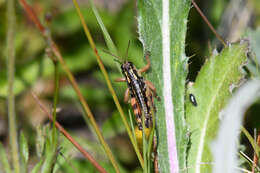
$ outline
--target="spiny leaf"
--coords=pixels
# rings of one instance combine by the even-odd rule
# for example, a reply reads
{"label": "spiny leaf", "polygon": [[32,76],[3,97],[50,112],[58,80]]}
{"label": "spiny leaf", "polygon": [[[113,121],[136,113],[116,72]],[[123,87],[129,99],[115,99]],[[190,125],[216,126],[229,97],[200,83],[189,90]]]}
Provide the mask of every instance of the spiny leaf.
{"label": "spiny leaf", "polygon": [[[191,134],[190,138],[191,144],[188,159],[188,166],[189,172],[210,172],[211,168],[211,164],[202,164],[212,162],[212,159],[209,146],[211,141],[216,135],[218,127],[218,116],[220,111],[227,102],[231,95],[231,89],[233,89],[235,85],[239,83],[243,76],[241,72],[241,66],[246,62],[246,53],[248,45],[246,42],[241,41],[241,43],[233,44],[226,48],[218,55],[212,55],[202,68],[193,86],[188,89],[187,96],[186,113],[187,121],[189,125]],[[189,99],[191,93],[196,100],[197,106],[193,105]]]}
{"label": "spiny leaf", "polygon": [[148,0],[144,1],[138,1],[138,26],[141,42],[143,43],[144,51],[151,51],[151,69],[148,77],[154,84],[157,90],[158,94],[161,98],[161,102],[156,102],[157,110],[156,115],[156,120],[158,140],[158,150],[159,170],[162,172],[177,172],[182,169],[186,168],[186,152],[187,144],[186,129],[184,115],[185,82],[187,74],[187,58],[185,55],[185,39],[187,26],[187,19],[190,6],[190,0],[177,0],[171,1],[167,0],[163,1],[159,0]]}

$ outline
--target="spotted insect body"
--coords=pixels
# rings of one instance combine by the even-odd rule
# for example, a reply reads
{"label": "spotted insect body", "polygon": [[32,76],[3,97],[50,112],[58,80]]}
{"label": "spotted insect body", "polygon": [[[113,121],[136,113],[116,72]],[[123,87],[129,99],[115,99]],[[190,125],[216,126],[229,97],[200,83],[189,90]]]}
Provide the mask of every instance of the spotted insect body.
{"label": "spotted insect body", "polygon": [[[138,72],[135,67],[132,63],[127,61],[121,65],[121,68],[127,82],[131,97],[131,104],[133,108],[135,116],[137,121],[138,127],[141,131],[142,127],[142,122],[140,114],[142,114],[141,110],[142,111],[143,111],[145,119],[145,125],[148,129],[151,126],[152,122],[151,110],[150,105],[148,102],[147,93],[147,88],[145,82],[143,78]],[[134,105],[133,102],[137,102]]]}
{"label": "spotted insect body", "polygon": [[[150,81],[144,79],[140,74],[149,70],[151,64],[149,58],[150,53],[148,51],[145,56],[147,63],[143,68],[137,70],[133,63],[128,61],[122,62],[119,59],[115,59],[115,61],[120,63],[121,65],[121,69],[124,76],[124,78],[119,78],[115,80],[118,82],[127,82],[128,87],[126,90],[124,99],[125,103],[129,101],[129,92],[131,97],[130,102],[134,112],[137,124],[139,130],[143,130],[142,121],[142,115],[144,115],[144,123],[146,128],[150,128],[152,125],[152,109],[154,112],[156,111],[155,106],[153,102],[153,97],[155,96],[158,100],[159,98],[156,93],[156,89]],[[118,57],[108,52],[106,52],[113,56],[117,58],[119,58]],[[127,57],[128,47],[129,49],[129,43],[126,54]]]}

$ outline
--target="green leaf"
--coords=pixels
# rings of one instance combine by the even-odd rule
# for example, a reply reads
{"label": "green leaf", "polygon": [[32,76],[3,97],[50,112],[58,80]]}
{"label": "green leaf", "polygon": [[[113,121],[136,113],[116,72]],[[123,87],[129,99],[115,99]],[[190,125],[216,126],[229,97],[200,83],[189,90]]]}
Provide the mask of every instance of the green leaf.
{"label": "green leaf", "polygon": [[1,142],[0,143],[0,155],[1,159],[0,159],[2,166],[3,170],[7,173],[11,173],[12,172],[10,166],[9,162],[8,161],[6,152]]}
{"label": "green leaf", "polygon": [[182,169],[186,168],[186,153],[188,141],[186,135],[186,129],[184,115],[185,82],[187,74],[187,58],[185,55],[185,39],[187,27],[187,19],[190,6],[190,0],[176,0],[172,1],[150,0],[145,1],[138,1],[138,27],[141,41],[142,41],[144,49],[151,52],[151,69],[148,75],[148,79],[154,84],[161,99],[162,100],[155,103],[157,108],[156,119],[158,142],[158,154],[159,168],[161,172],[177,172]]}
{"label": "green leaf", "polygon": [[[224,107],[231,95],[232,90],[239,82],[243,76],[241,72],[242,71],[241,67],[246,61],[246,52],[248,48],[248,43],[241,41],[241,43],[230,45],[226,48],[224,48],[220,54],[211,56],[206,62],[199,73],[194,84],[189,89],[188,87],[186,102],[186,115],[191,134],[190,139],[191,144],[188,159],[188,164],[189,172],[211,172],[211,164],[201,164],[204,163],[208,163],[212,162],[212,158],[210,150],[210,145],[212,140],[216,135],[219,120],[218,119],[219,113],[223,107]],[[192,94],[196,100],[197,106],[193,105],[190,100],[190,94]]]}
{"label": "green leaf", "polygon": [[22,164],[22,170],[23,168],[22,172],[26,173],[27,171],[27,166],[29,165],[27,165],[29,157],[28,143],[25,137],[23,132],[21,132],[20,137],[20,153]]}

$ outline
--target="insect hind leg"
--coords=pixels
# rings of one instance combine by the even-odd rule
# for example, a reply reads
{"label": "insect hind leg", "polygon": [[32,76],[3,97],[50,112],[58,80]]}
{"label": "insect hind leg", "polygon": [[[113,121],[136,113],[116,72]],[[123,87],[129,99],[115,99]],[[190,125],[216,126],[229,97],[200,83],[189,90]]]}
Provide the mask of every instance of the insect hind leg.
{"label": "insect hind leg", "polygon": [[145,80],[145,83],[152,92],[154,97],[158,100],[160,100],[160,98],[157,94],[156,89],[152,82],[151,82],[147,80]]}

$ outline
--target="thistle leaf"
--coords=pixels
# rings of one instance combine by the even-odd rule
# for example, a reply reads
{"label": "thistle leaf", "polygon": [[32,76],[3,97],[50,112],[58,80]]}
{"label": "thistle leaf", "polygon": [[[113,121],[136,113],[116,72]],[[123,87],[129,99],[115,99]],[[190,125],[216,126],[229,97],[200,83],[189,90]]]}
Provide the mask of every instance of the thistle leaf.
{"label": "thistle leaf", "polygon": [[[191,146],[190,147],[188,159],[188,164],[189,172],[194,172],[198,173],[203,172],[211,172],[211,168],[212,156],[210,150],[210,145],[217,132],[219,119],[218,116],[220,111],[224,107],[231,96],[232,89],[238,84],[243,77],[241,66],[246,63],[246,54],[248,46],[246,42],[241,41],[240,43],[235,44],[223,49],[221,53],[217,55],[212,55],[202,68],[193,86],[188,89],[186,103],[186,115],[191,134],[190,139]],[[197,107],[190,101],[191,93],[192,94],[197,103]]]}

